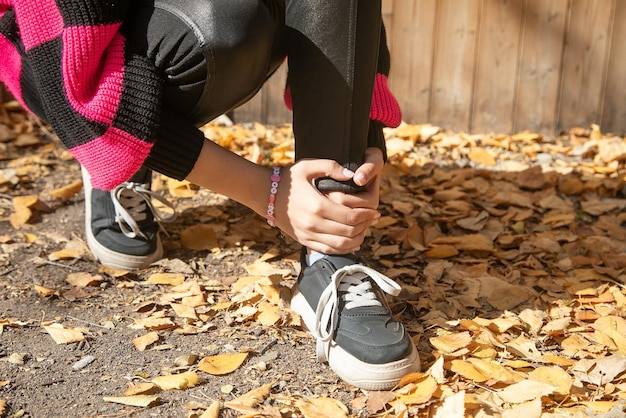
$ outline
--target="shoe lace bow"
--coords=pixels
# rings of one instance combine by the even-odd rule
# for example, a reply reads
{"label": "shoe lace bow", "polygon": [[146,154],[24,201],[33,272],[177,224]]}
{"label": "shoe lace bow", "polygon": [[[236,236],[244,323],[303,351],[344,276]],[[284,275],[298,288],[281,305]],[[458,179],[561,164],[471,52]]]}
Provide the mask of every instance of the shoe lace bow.
{"label": "shoe lace bow", "polygon": [[[147,238],[140,228],[138,223],[147,218],[147,210],[151,211],[155,220],[160,224],[174,221],[176,217],[174,206],[162,196],[147,189],[146,184],[131,182],[126,182],[111,190],[111,196],[115,211],[115,218],[121,230],[127,237],[132,238],[139,236],[147,240]],[[153,203],[155,199],[172,211],[158,210]]]}
{"label": "shoe lace bow", "polygon": [[372,286],[372,281],[387,294],[397,296],[401,290],[400,286],[393,280],[371,268],[360,264],[354,264],[338,269],[331,277],[331,281],[322,293],[316,309],[316,328],[315,333],[318,344],[317,349],[318,357],[327,357],[333,335],[336,327],[337,313],[339,302],[339,291],[344,293],[340,296],[345,303],[345,309],[352,309],[357,307],[376,306],[383,306]]}

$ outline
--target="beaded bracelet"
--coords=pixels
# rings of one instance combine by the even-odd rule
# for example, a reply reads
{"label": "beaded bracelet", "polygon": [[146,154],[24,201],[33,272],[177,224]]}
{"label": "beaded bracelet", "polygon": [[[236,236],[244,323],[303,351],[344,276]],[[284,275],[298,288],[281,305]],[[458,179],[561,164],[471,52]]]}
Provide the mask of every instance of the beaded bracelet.
{"label": "beaded bracelet", "polygon": [[266,217],[268,223],[271,227],[275,227],[275,201],[279,183],[281,179],[280,176],[280,167],[274,167],[273,174],[270,178],[272,182],[271,184],[269,200]]}

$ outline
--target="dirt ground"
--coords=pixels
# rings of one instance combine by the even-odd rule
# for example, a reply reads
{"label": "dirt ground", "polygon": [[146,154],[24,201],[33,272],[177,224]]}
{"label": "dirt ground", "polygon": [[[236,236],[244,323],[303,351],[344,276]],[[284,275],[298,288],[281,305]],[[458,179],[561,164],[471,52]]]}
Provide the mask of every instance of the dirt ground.
{"label": "dirt ground", "polygon": [[[0,417],[198,417],[218,400],[222,417],[245,416],[244,412],[223,405],[264,386],[270,389],[250,416],[334,416],[303,407],[305,399],[334,399],[345,408],[341,415],[361,417],[396,410],[395,416],[431,416],[447,394],[463,391],[477,395],[465,400],[466,416],[498,416],[507,405],[483,397],[515,381],[491,379],[480,385],[447,362],[434,388],[425,397],[373,394],[342,383],[327,366],[316,361],[313,339],[298,325],[298,318],[288,310],[289,291],[299,271],[298,245],[267,226],[263,219],[224,197],[186,185],[178,189],[167,179],[154,175],[154,188],[176,204],[178,220],[164,226],[165,259],[145,270],[126,273],[103,268],[93,260],[84,243],[83,190],[59,199],[57,191],[80,178],[79,167],[44,127],[12,110],[4,116],[12,133],[0,142],[0,188]],[[476,137],[452,135],[437,143],[426,141],[434,128],[422,127],[422,146],[408,132],[399,145],[394,137],[388,142],[392,158],[403,152],[403,163],[388,167],[383,183],[382,224],[373,229],[361,252],[372,266],[401,281],[404,291],[391,305],[415,338],[425,371],[439,358],[460,359],[488,348],[501,360],[529,360],[518,351],[509,349],[509,343],[527,336],[542,354],[567,355],[570,361],[615,353],[615,346],[602,339],[603,348],[582,355],[566,353],[571,344],[565,337],[588,329],[601,315],[625,316],[617,292],[623,290],[626,246],[623,162],[604,164],[594,175],[526,172],[506,173],[506,167],[522,169],[540,161],[545,168],[588,163],[596,151],[587,149],[588,155],[529,134],[515,138],[529,148],[509,156],[504,167],[484,156],[458,151],[478,141]],[[592,387],[585,379],[571,396],[537,397],[532,407],[554,412],[562,406],[581,407],[583,401],[610,401],[620,409],[625,377],[620,370],[609,387]],[[137,384],[186,371],[197,372],[204,382],[179,390],[162,390],[147,408],[110,401]],[[226,353],[248,353],[245,362],[227,374],[198,372],[198,360]],[[567,332],[541,331],[517,320],[529,312],[542,312],[545,327],[568,316]],[[438,338],[462,326],[472,343],[447,352]],[[80,333],[82,341],[58,344],[48,328],[53,324]],[[16,196],[38,195],[27,220],[17,217]],[[189,283],[198,284],[202,298],[190,316],[179,310],[187,303],[181,294],[194,296]],[[201,250],[188,242],[206,231],[212,244]],[[477,332],[479,325],[498,318],[517,321],[515,326],[489,325]],[[133,341],[151,332],[158,338],[140,349]],[[514,372],[527,377],[531,363],[515,363]],[[395,396],[409,406],[404,412],[389,407]],[[588,310],[599,303],[612,305],[615,310]],[[595,269],[592,276],[578,279],[581,268]],[[581,131],[581,142],[589,141],[593,132]],[[244,285],[249,277],[262,277],[266,280]],[[183,278],[184,284],[158,281],[168,279]],[[611,416],[587,409],[587,416]],[[420,386],[428,376],[420,375],[414,389]],[[251,154],[270,151],[253,147]]]}

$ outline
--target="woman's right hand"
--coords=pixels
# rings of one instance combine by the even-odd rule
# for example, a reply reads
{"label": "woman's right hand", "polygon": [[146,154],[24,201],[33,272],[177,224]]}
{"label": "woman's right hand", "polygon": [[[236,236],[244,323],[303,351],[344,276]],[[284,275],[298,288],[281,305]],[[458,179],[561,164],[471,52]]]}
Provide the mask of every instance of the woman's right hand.
{"label": "woman's right hand", "polygon": [[290,166],[284,168],[281,173],[281,180],[276,197],[276,217],[275,224],[285,233],[309,249],[329,254],[344,254],[356,251],[360,248],[368,228],[377,221],[380,215],[376,208],[366,207],[352,207],[342,204],[317,190],[313,180],[322,177],[330,177],[339,181],[350,180],[355,174],[331,160],[311,159],[303,159]]}

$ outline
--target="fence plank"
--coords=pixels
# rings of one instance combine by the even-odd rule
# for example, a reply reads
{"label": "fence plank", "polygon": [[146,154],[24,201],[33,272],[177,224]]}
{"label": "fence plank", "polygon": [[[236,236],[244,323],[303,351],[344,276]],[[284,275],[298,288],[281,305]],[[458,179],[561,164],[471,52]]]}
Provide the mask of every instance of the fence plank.
{"label": "fence plank", "polygon": [[472,108],[472,118],[470,130],[480,132],[508,133],[512,130],[515,93],[516,78],[519,61],[518,53],[520,45],[520,36],[524,7],[523,2],[516,0],[483,0],[480,20],[479,41],[477,55],[477,73]]}
{"label": "fence plank", "polygon": [[528,130],[540,132],[553,132],[556,126],[555,119],[556,114],[561,71],[564,33],[568,4],[568,0],[528,0],[526,9],[523,33],[523,46],[517,91],[516,109],[513,131]]}
{"label": "fence plank", "polygon": [[622,0],[618,0],[615,7],[610,55],[607,57],[608,63],[606,86],[606,93],[603,99],[601,120],[603,129],[617,134],[622,135],[626,132],[626,71],[624,67],[626,60],[626,24],[626,2]]}
{"label": "fence plank", "polygon": [[606,55],[609,46],[612,17],[615,6],[615,0],[588,0],[572,2],[570,15],[566,35],[563,71],[561,83],[561,96],[559,109],[557,130],[566,129],[577,126],[588,126],[593,123],[599,123],[600,119],[601,101],[605,88],[604,82],[607,65]]}
{"label": "fence plank", "polygon": [[432,63],[434,43],[432,41],[434,37],[436,8],[437,0],[419,0],[411,1],[399,0],[394,2],[392,25],[389,35],[391,40],[391,57],[390,88],[396,95],[403,113],[403,118],[408,122],[426,122],[430,117],[429,113],[432,87]]}
{"label": "fence plank", "polygon": [[434,55],[433,78],[433,85],[430,120],[434,123],[455,130],[469,130],[472,91],[475,71],[475,56],[479,10],[479,0],[458,1],[454,0],[440,0],[437,4],[437,25],[435,38],[436,42]]}

